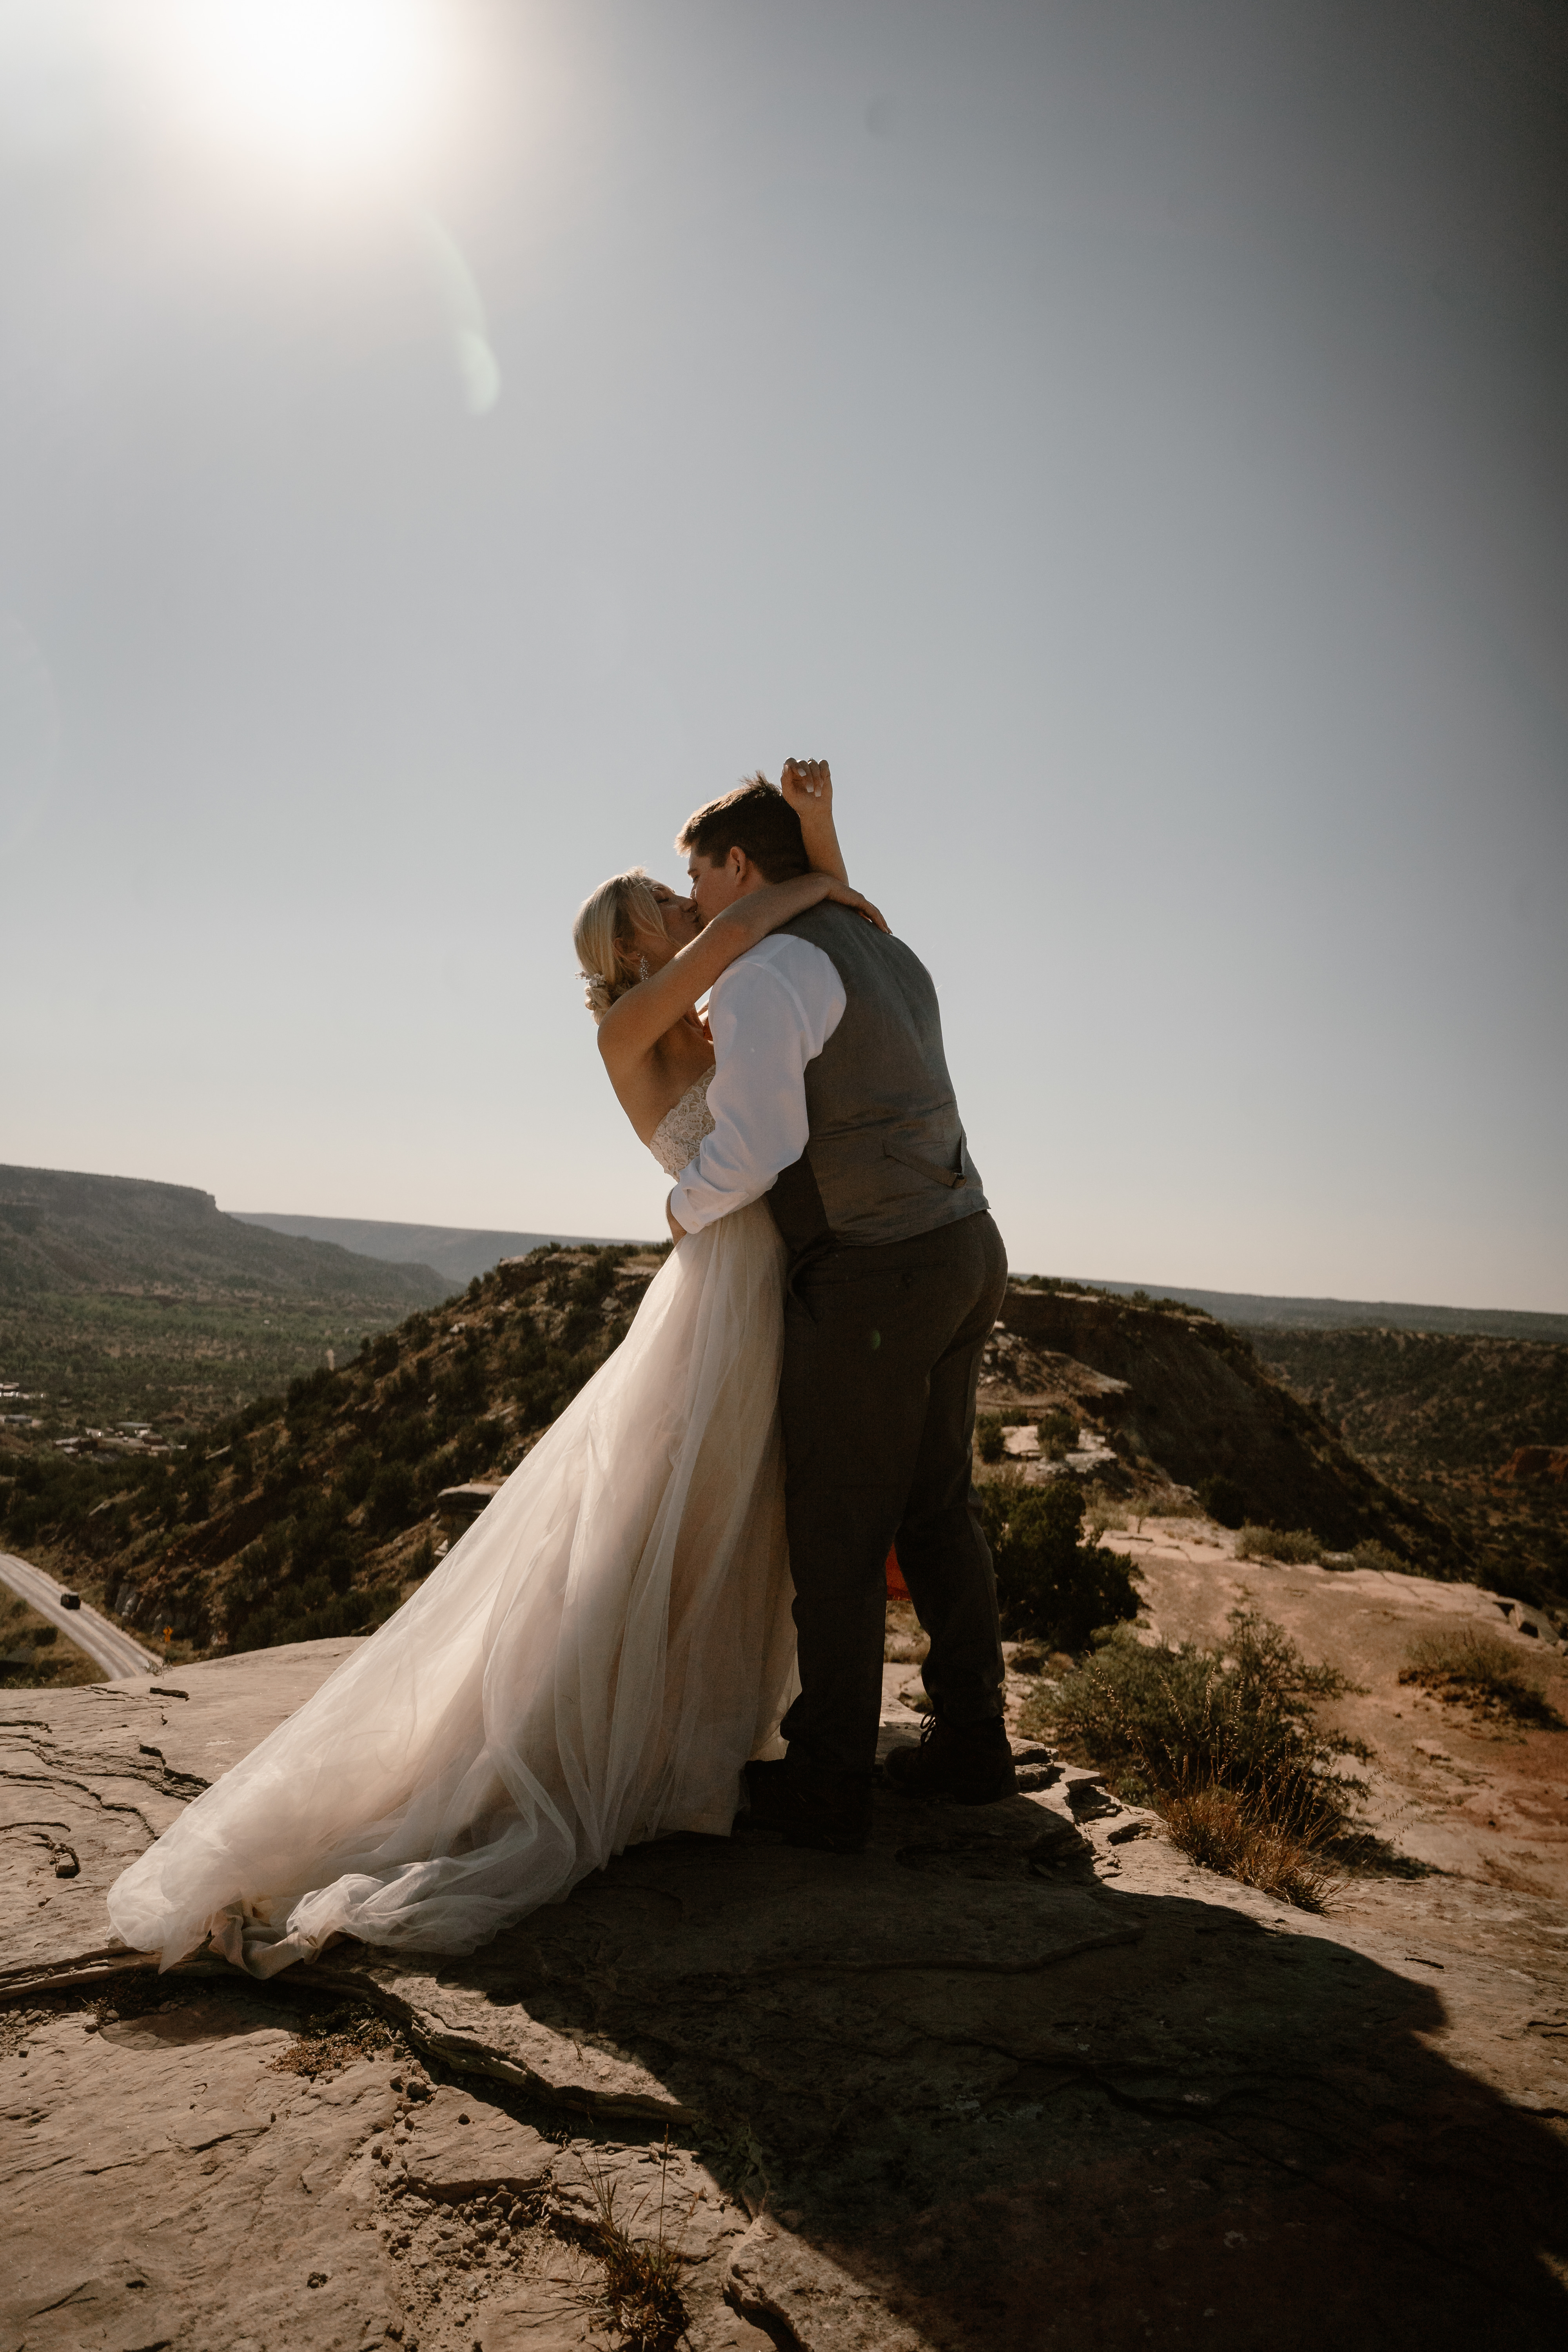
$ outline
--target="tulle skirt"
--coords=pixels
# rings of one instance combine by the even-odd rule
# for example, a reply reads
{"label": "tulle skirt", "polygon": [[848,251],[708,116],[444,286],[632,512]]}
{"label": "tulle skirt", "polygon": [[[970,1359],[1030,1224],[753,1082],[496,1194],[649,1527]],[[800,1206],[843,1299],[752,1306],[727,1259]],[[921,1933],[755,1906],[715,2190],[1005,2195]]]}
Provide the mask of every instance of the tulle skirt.
{"label": "tulle skirt", "polygon": [[626,1338],[411,1600],[331,1676],[311,1699],[198,1800],[113,1885],[108,1906],[118,1937],[170,1966],[206,1942],[262,1976],[311,1955],[337,1933],[391,1948],[460,1954],[571,1886],[625,1846],[677,1831],[729,1832],[747,1759],[779,1749],[775,1729],[796,1688],[777,1402],[782,1342],[784,1246],[760,1202],[682,1241],[650,1286]]}

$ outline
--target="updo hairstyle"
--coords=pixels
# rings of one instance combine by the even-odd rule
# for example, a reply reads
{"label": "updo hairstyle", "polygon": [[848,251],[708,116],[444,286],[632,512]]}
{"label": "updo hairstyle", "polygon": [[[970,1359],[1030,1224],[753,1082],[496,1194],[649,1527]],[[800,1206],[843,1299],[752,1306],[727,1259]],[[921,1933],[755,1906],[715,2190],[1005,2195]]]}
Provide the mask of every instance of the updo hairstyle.
{"label": "updo hairstyle", "polygon": [[659,933],[664,929],[660,907],[643,867],[638,866],[609,878],[590,894],[579,909],[573,929],[574,945],[586,986],[585,1002],[596,1024],[637,981],[623,969],[622,955],[633,946],[639,929]]}

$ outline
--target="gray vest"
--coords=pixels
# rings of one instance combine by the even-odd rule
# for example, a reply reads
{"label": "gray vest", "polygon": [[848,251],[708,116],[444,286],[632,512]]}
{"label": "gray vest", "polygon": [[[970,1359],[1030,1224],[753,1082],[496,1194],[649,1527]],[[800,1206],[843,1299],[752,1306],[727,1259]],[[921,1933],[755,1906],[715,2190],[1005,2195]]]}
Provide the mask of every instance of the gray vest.
{"label": "gray vest", "polygon": [[805,1070],[809,1139],[801,1159],[784,1171],[765,1198],[793,1255],[829,1241],[866,1245],[908,1240],[984,1211],[987,1203],[967,1148],[944,1056],[936,992],[928,972],[904,942],[878,931],[847,908],[826,902],[782,927],[826,952],[838,972],[847,998],[844,1015],[822,1052]]}

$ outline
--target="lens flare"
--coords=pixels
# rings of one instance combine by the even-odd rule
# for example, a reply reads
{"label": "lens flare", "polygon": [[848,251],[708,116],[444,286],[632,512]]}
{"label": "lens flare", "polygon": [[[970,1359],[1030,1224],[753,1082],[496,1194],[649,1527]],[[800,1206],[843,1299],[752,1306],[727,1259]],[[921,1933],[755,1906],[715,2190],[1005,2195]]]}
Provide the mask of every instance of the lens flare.
{"label": "lens flare", "polygon": [[483,416],[495,407],[500,394],[500,369],[490,342],[479,289],[465,257],[452,236],[433,214],[425,209],[415,215],[414,227],[426,268],[446,314],[449,343],[464,403],[472,416]]}
{"label": "lens flare", "polygon": [[186,0],[174,19],[174,58],[188,104],[207,131],[315,172],[349,172],[397,159],[428,128],[439,105],[446,64],[437,12],[427,0]]}

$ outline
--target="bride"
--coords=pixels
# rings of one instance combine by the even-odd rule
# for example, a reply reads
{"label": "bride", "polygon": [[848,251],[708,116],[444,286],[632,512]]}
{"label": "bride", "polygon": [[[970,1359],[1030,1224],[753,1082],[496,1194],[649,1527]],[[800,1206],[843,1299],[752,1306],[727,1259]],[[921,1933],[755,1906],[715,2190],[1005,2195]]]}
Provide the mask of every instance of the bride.
{"label": "bride", "polygon": [[[627,1336],[417,1592],[291,1717],[196,1801],[110,1889],[109,1910],[117,1936],[169,1967],[204,1945],[265,1977],[347,1935],[384,1948],[467,1953],[531,1908],[557,1898],[626,1845],[679,1831],[729,1832],[748,1759],[783,1750],[774,1735],[796,1687],[777,1415],[784,1247],[763,1200],[682,1239],[647,1290]],[[679,1175],[711,1127],[705,1098],[714,1056],[696,1005],[725,967],[780,925],[829,897],[887,926],[847,880],[834,832],[826,767],[791,762],[783,777],[815,870],[746,896],[700,929],[694,904],[635,869],[605,882],[581,908],[574,934],[608,1075],[634,1128],[670,1177]]]}

